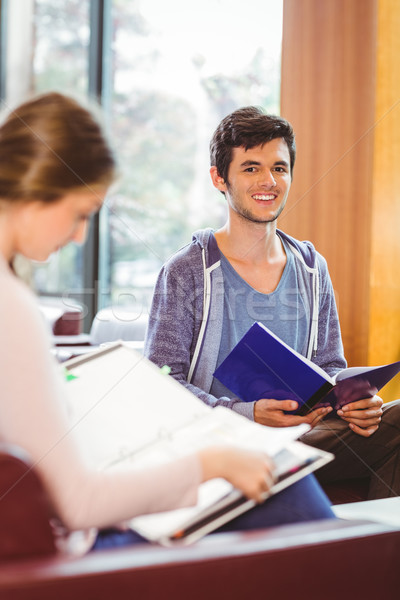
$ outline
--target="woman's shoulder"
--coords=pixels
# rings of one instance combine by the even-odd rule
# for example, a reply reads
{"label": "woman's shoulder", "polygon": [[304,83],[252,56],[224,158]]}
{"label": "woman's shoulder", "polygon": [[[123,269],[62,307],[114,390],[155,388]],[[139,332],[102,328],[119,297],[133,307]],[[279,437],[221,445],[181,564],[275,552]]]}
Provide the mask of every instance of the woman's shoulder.
{"label": "woman's shoulder", "polygon": [[31,333],[35,332],[39,335],[46,335],[46,328],[44,320],[40,312],[37,298],[28,285],[10,272],[0,269],[0,284],[2,292],[0,296],[0,322],[2,323],[1,330],[12,332],[13,336],[23,335],[25,338]]}
{"label": "woman's shoulder", "polygon": [[20,279],[10,271],[6,271],[3,267],[0,271],[0,278],[2,293],[0,296],[0,301],[4,305],[11,307],[16,303],[19,307],[23,305],[27,310],[32,310],[32,308],[36,306],[36,299],[34,294],[25,282]]}

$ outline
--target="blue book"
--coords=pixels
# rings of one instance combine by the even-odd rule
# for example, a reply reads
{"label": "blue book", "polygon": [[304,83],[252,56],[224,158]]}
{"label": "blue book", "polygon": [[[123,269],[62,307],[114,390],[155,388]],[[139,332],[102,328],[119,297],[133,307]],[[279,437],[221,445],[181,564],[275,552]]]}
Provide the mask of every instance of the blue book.
{"label": "blue book", "polygon": [[299,406],[292,414],[304,415],[317,406],[332,406],[336,411],[346,403],[373,396],[400,371],[400,361],[377,367],[353,367],[343,370],[331,377],[317,365],[291,348],[261,323],[254,323],[248,331],[216,370],[214,376],[240,399],[246,402],[258,400],[262,398],[282,400],[295,400]]}

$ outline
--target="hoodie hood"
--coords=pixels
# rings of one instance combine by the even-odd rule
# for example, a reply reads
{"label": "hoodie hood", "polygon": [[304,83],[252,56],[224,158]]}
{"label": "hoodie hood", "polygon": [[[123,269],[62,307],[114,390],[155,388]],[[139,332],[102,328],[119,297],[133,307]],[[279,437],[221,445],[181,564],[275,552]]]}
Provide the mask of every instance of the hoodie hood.
{"label": "hoodie hood", "polygon": [[[202,250],[206,250],[205,255],[206,268],[209,268],[220,260],[220,252],[215,238],[213,234],[214,231],[211,227],[194,232],[191,241],[197,243]],[[316,252],[312,243],[308,241],[299,241],[289,235],[278,229],[277,230],[277,234],[295,249],[309,269],[314,269],[316,266]]]}
{"label": "hoodie hood", "polygon": [[214,230],[211,228],[204,229],[193,232],[192,241],[198,244],[202,251],[205,250],[205,265],[207,269],[217,263],[220,259],[220,252],[214,234],[213,236]]}

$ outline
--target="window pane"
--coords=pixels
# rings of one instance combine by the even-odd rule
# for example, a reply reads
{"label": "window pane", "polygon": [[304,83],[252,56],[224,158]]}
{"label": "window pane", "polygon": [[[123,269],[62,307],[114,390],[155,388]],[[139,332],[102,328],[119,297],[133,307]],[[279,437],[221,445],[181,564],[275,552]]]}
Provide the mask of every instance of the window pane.
{"label": "window pane", "polygon": [[[84,98],[87,94],[88,84],[88,50],[90,33],[89,26],[89,0],[35,0],[33,21],[34,35],[32,66],[32,93],[38,93],[54,90]],[[83,255],[82,248],[72,244],[52,256],[47,263],[34,266],[34,286],[40,293],[61,295],[66,293],[77,292],[82,288],[82,265]]]}
{"label": "window pane", "polygon": [[147,310],[156,274],[163,261],[182,245],[190,241],[192,231],[203,226],[219,227],[225,215],[224,198],[212,187],[209,176],[208,145],[213,131],[220,120],[230,111],[248,104],[261,105],[270,112],[279,113],[280,59],[282,20],[282,2],[278,0],[248,0],[245,5],[227,0],[204,0],[194,3],[183,0],[148,0],[144,2],[128,0],[113,0],[112,5],[112,25],[107,63],[109,67],[105,103],[109,109],[110,131],[118,152],[122,177],[118,191],[109,198],[102,214],[101,242],[102,246],[102,303],[134,303],[139,311]]}
{"label": "window pane", "polygon": [[89,14],[90,0],[35,0],[34,26],[35,36],[33,63],[33,92],[39,92],[53,90],[57,90],[75,95],[86,96],[88,87],[88,50],[90,33],[89,24]]}

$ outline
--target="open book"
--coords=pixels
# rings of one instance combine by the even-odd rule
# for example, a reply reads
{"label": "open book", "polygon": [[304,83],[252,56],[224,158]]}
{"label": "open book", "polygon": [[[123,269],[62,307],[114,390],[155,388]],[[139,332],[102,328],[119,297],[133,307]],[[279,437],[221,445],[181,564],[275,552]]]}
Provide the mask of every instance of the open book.
{"label": "open book", "polygon": [[299,408],[293,413],[303,415],[317,406],[331,406],[336,410],[347,403],[373,396],[400,371],[400,361],[376,367],[352,367],[342,370],[332,377],[317,365],[291,348],[261,323],[254,323],[248,331],[216,370],[214,376],[243,401],[253,401],[263,398],[271,398],[281,400],[291,399],[298,402]]}
{"label": "open book", "polygon": [[[266,496],[274,494],[333,459],[333,455],[307,446],[295,441],[297,437],[309,429],[308,425],[291,428],[270,428],[256,424],[224,407],[210,408],[185,388],[137,352],[119,342],[106,348],[66,362],[62,364],[67,381],[67,405],[73,432],[85,458],[98,468],[119,468],[126,465],[136,465],[141,468],[169,461],[212,444],[228,444],[267,452],[276,461],[278,481]],[[254,506],[254,502],[248,500],[224,479],[213,479],[200,485],[198,502],[196,506],[133,518],[129,525],[148,539],[164,544],[191,542]]]}

